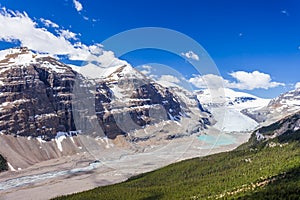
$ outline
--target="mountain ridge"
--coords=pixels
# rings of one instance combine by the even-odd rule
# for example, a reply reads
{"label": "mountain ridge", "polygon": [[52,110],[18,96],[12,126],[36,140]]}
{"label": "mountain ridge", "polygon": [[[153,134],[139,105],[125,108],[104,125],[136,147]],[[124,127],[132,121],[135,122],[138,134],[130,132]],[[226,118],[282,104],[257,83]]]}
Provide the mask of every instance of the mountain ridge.
{"label": "mountain ridge", "polygon": [[300,88],[295,89],[282,94],[279,96],[271,100],[269,104],[265,106],[260,109],[246,109],[242,112],[258,122],[264,125],[268,125],[273,123],[278,120],[286,116],[288,116],[300,110]]}

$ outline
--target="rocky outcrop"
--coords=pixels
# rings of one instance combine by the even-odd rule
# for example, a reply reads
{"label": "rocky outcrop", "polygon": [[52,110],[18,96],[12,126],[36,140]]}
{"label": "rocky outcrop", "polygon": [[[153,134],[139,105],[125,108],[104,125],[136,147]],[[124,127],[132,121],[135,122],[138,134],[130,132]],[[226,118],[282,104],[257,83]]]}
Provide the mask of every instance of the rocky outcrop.
{"label": "rocky outcrop", "polygon": [[1,154],[0,156],[0,172],[2,172],[8,170],[8,167],[7,162],[3,156]]}
{"label": "rocky outcrop", "polygon": [[277,121],[283,118],[299,111],[300,109],[300,88],[296,89],[280,95],[279,97],[272,99],[268,105],[260,109],[247,109],[243,110],[243,113],[247,115],[263,125],[268,125]]}
{"label": "rocky outcrop", "polygon": [[19,136],[34,136],[32,137],[42,136],[45,141],[55,137],[57,132],[62,131],[68,132],[76,129],[72,117],[72,107],[71,103],[72,87],[76,73],[69,67],[51,57],[40,57],[34,54],[25,48],[15,49],[1,61],[0,92],[0,129],[3,134],[9,134]]}
{"label": "rocky outcrop", "polygon": [[300,112],[297,112],[293,114],[285,117],[267,126],[264,126],[255,131],[251,136],[248,142],[244,145],[243,146],[255,147],[260,146],[262,147],[268,145],[268,147],[272,147],[285,145],[290,142],[298,141],[299,143],[300,139]]}
{"label": "rocky outcrop", "polygon": [[112,139],[116,138],[117,135],[125,135],[133,130],[140,129],[148,125],[154,124],[166,120],[175,120],[179,121],[182,114],[181,105],[177,97],[166,88],[152,81],[136,70],[129,66],[121,66],[121,67],[104,79],[97,83],[96,105],[96,112],[102,128],[107,136]]}
{"label": "rocky outcrop", "polygon": [[273,138],[277,137],[291,134],[300,131],[300,112],[298,112],[290,116],[284,118],[269,126],[260,128],[259,131],[260,134],[264,135],[265,138]]}

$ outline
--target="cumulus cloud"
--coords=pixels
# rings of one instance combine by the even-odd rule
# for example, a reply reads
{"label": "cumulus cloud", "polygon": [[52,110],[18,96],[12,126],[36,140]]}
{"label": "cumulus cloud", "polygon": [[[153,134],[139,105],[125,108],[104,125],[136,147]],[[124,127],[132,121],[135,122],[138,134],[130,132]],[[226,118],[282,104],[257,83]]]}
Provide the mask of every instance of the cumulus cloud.
{"label": "cumulus cloud", "polygon": [[72,32],[68,30],[60,30],[60,36],[61,36],[68,40],[71,39],[77,40],[77,34]]}
{"label": "cumulus cloud", "polygon": [[60,26],[55,23],[47,19],[41,18],[40,21],[47,27],[60,28],[58,27]]}
{"label": "cumulus cloud", "polygon": [[295,85],[295,89],[296,89],[300,88],[300,82],[297,82]]}
{"label": "cumulus cloud", "polygon": [[190,51],[186,52],[184,54],[184,52],[180,54],[183,56],[189,59],[190,59],[194,60],[199,61],[199,56],[195,53],[192,51]]}
{"label": "cumulus cloud", "polygon": [[198,88],[207,88],[216,89],[221,88],[228,84],[229,82],[226,80],[225,80],[220,76],[212,74],[208,74],[206,75],[201,76],[199,75],[195,76],[189,79],[190,84],[191,83]]}
{"label": "cumulus cloud", "polygon": [[141,70],[139,71],[145,75],[147,75],[151,74],[152,66],[148,65],[144,65],[142,66],[141,66],[139,70]]}
{"label": "cumulus cloud", "polygon": [[[25,12],[24,13],[9,11],[5,10],[7,9],[2,9],[0,13],[0,40],[11,42],[9,41],[19,40],[22,46],[26,46],[37,51],[46,51],[53,54],[67,54],[73,50],[72,46],[65,38],[61,37],[56,37],[53,33],[49,32],[44,28],[37,28],[37,23],[31,20]],[[21,31],[15,31],[17,30],[23,30]]]}
{"label": "cumulus cloud", "polygon": [[232,88],[251,90],[260,88],[265,89],[273,88],[276,87],[280,86],[284,86],[285,84],[273,81],[272,80],[270,75],[258,71],[248,72],[241,71],[237,71],[237,72],[230,73],[231,76],[237,80],[237,82],[230,83]]}
{"label": "cumulus cloud", "polygon": [[189,81],[191,83],[195,86],[199,88],[215,88],[215,89],[223,87],[235,89],[246,90],[263,89],[267,89],[286,85],[283,83],[281,83],[273,81],[272,80],[270,75],[257,71],[249,72],[241,71],[237,71],[229,74],[236,80],[232,81],[227,80],[220,76],[212,74],[209,74],[201,76],[200,75],[190,78]]}
{"label": "cumulus cloud", "polygon": [[140,67],[146,70],[151,71],[152,70],[152,66],[148,65],[144,65]]}
{"label": "cumulus cloud", "polygon": [[73,0],[74,5],[76,10],[79,12],[83,9],[83,7],[81,3],[77,0]]}
{"label": "cumulus cloud", "polygon": [[[119,60],[112,51],[107,51],[103,50],[103,46],[99,44],[86,45],[80,42],[77,36],[79,35],[68,30],[60,29],[58,25],[56,26],[54,22],[49,21],[45,19],[41,20],[46,27],[38,27],[38,24],[33,20],[24,12],[22,13],[17,11],[15,12],[4,8],[0,8],[0,41],[13,42],[19,42],[21,46],[27,47],[32,50],[39,52],[46,53],[54,56],[61,55],[67,56],[71,60],[78,60],[91,62],[95,63],[102,68],[112,67],[118,65],[129,64],[125,61]],[[50,27],[56,28],[53,33],[46,29]],[[23,30],[21,31],[15,31],[17,30]]]}
{"label": "cumulus cloud", "polygon": [[180,81],[177,77],[170,75],[162,75],[159,79],[159,81],[163,81],[173,83],[179,83]]}
{"label": "cumulus cloud", "polygon": [[103,48],[102,50],[103,46],[103,45],[97,43],[89,46],[89,50],[92,54],[96,55],[100,55],[103,54]]}
{"label": "cumulus cloud", "polygon": [[[89,45],[82,44],[77,37],[78,34],[72,32],[68,30],[60,29],[58,25],[51,21],[46,19],[40,19],[45,26],[40,28],[37,23],[33,20],[24,12],[23,13],[16,11],[16,12],[9,10],[5,8],[0,8],[0,41],[13,42],[17,41],[21,43],[19,45],[27,47],[38,52],[47,53],[53,55],[66,55],[71,60],[76,60],[95,61],[101,65],[101,67],[108,67],[112,65],[122,64],[126,61],[122,61],[116,58],[113,52],[103,50],[102,45],[98,44]],[[51,27],[56,28],[54,33],[50,32],[46,27]],[[21,31],[15,31],[17,30],[23,30]]]}

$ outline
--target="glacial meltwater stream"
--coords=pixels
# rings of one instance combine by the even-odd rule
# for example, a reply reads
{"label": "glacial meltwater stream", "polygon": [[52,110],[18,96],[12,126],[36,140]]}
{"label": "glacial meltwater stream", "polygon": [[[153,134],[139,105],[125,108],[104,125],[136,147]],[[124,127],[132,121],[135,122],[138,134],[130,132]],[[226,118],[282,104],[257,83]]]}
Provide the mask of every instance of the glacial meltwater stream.
{"label": "glacial meltwater stream", "polygon": [[91,163],[89,166],[81,168],[77,168],[70,170],[58,171],[48,172],[46,173],[33,175],[20,177],[18,178],[11,179],[1,182],[0,183],[0,190],[7,190],[13,188],[18,187],[45,180],[55,178],[61,176],[74,174],[82,172],[86,172],[91,171],[99,167],[102,164],[99,162],[93,162],[95,163]]}

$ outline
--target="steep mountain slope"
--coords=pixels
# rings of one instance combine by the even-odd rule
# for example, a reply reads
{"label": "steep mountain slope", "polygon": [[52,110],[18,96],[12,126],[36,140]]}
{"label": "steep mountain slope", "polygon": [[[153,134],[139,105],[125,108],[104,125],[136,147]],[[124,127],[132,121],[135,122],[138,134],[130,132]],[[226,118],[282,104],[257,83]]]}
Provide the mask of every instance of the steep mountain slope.
{"label": "steep mountain slope", "polygon": [[77,74],[69,67],[48,56],[39,56],[24,48],[19,49],[11,49],[0,62],[1,74],[0,79],[1,83],[0,88],[0,129],[2,134],[10,134],[18,136],[35,137],[41,136],[45,140],[49,140],[55,137],[58,131],[68,132],[76,129],[72,119],[72,111],[71,102],[72,86],[74,79]]}
{"label": "steep mountain slope", "polygon": [[[136,142],[150,140],[170,139],[192,134],[198,132],[209,124],[212,117],[209,113],[202,109],[200,104],[195,96],[177,87],[166,87],[151,79],[132,67],[128,64],[121,66],[115,66],[110,69],[103,69],[100,67],[94,70],[93,78],[89,76],[90,73],[84,74],[96,82],[97,91],[96,112],[102,128],[106,136],[111,139],[115,139],[119,135],[126,135],[129,140]],[[79,71],[86,72],[85,67]],[[88,65],[89,73],[91,68]],[[96,75],[98,72],[99,76]]]}
{"label": "steep mountain slope", "polygon": [[[256,110],[261,108],[265,106],[269,103],[270,99],[264,99],[245,93],[240,92],[236,92],[228,88],[224,88],[216,91],[211,91],[207,89],[202,91],[197,92],[199,101],[203,104],[204,107],[212,113],[217,122],[214,127],[220,130],[227,132],[237,132],[250,131],[255,129],[259,124],[248,116],[243,114],[243,109],[249,109]],[[225,96],[215,94],[221,94],[225,92]]]}
{"label": "steep mountain slope", "polygon": [[[179,97],[173,90],[165,87],[151,80],[127,64],[106,69],[105,77],[89,79],[75,71],[70,67],[47,55],[38,54],[26,48],[7,49],[0,52],[0,153],[4,155],[14,169],[21,169],[41,161],[84,152],[97,149],[98,153],[115,145],[136,150],[138,142],[146,146],[153,145],[179,137],[188,136],[206,127],[211,117],[208,113],[201,109],[199,102],[186,103],[184,100],[195,97],[182,95]],[[81,137],[76,137],[79,133]]]}
{"label": "steep mountain slope", "polygon": [[300,146],[299,113],[280,120],[268,127],[264,127],[258,130],[264,136],[276,136],[271,139],[257,140],[256,132],[254,132],[249,142],[230,152],[226,152],[208,156],[203,158],[197,158],[173,164],[158,170],[131,178],[126,182],[114,185],[97,188],[93,190],[88,191],[68,196],[56,198],[57,199],[298,199],[300,191]]}
{"label": "steep mountain slope", "polygon": [[300,88],[293,90],[283,94],[276,98],[270,101],[270,103],[266,106],[260,109],[246,109],[242,112],[244,113],[258,122],[267,125],[276,121],[284,117],[294,113],[300,110]]}
{"label": "steep mountain slope", "polygon": [[78,80],[84,81],[81,76],[66,65],[49,56],[35,53],[26,48],[17,48],[5,50],[0,52],[0,141],[0,153],[7,158],[10,165],[10,169],[21,169],[41,161],[78,153],[81,145],[77,139],[67,138],[66,135],[73,136],[78,133],[73,120],[71,97],[72,95],[72,86],[76,76]]}
{"label": "steep mountain slope", "polygon": [[[123,135],[136,129],[163,121],[177,118],[178,122],[180,120],[181,110],[180,104],[174,95],[166,88],[152,82],[146,77],[141,74],[130,66],[125,65],[118,68],[106,78],[99,81],[99,91],[106,92],[108,98],[105,101],[110,103],[106,105],[101,109],[97,109],[98,116],[102,122],[105,121],[109,121],[113,120],[114,126],[110,125],[109,127],[103,126],[104,131],[109,138],[115,138],[117,134]],[[127,123],[123,123],[125,119]],[[114,134],[108,134],[106,133],[113,133]],[[111,131],[112,128],[115,131]]]}
{"label": "steep mountain slope", "polygon": [[247,144],[244,144],[251,147],[263,144],[263,145],[268,144],[272,146],[273,145],[277,145],[273,142],[279,143],[283,143],[293,141],[299,141],[300,139],[300,113],[299,111],[294,114],[286,117],[268,126],[265,126],[260,128],[252,134]]}

